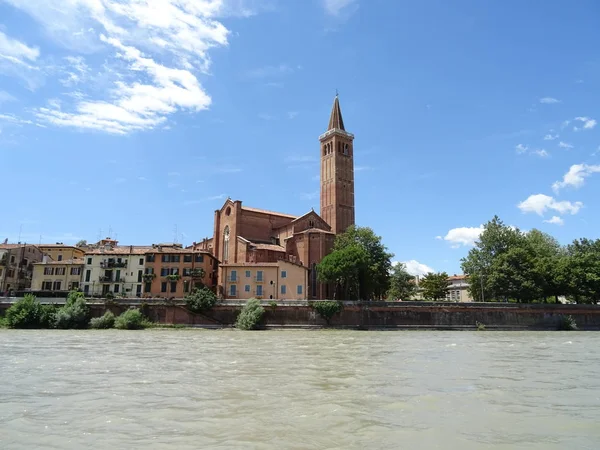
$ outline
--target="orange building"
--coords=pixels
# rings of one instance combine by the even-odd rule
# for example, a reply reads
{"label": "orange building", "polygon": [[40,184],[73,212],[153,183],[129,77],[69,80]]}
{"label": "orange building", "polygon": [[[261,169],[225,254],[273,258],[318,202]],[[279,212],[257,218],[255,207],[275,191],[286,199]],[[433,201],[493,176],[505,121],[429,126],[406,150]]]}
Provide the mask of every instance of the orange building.
{"label": "orange building", "polygon": [[182,298],[191,291],[194,287],[203,285],[212,289],[216,286],[217,278],[218,260],[208,251],[195,251],[189,248],[184,249],[178,244],[155,244],[145,255],[145,263],[143,279],[145,297],[153,296]]}

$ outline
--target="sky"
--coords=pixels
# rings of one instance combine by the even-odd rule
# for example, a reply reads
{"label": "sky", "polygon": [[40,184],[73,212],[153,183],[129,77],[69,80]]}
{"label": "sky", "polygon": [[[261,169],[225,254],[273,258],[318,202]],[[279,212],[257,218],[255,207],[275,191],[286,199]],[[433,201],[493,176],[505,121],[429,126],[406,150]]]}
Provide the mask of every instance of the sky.
{"label": "sky", "polygon": [[432,270],[460,274],[460,259],[466,255],[487,221],[498,215],[507,225],[548,232],[565,244],[579,237],[599,238],[600,193],[600,59],[598,55],[600,4],[594,0],[564,1],[558,0],[483,2],[476,0],[261,0],[0,0],[0,167],[4,189],[0,219],[0,240],[39,243],[94,241],[109,235],[127,246],[176,241],[187,245],[212,235],[214,214],[228,196],[248,206],[300,215],[319,206],[319,135],[326,130],[331,106],[337,89],[347,131],[355,134],[355,193],[357,225],[371,227],[414,275]]}

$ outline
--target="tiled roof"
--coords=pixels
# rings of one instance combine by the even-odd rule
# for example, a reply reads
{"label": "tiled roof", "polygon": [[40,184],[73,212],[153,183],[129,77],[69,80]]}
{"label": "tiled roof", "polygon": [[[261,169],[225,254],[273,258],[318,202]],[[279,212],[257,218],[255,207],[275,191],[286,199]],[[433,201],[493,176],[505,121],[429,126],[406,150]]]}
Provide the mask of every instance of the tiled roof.
{"label": "tiled roof", "polygon": [[467,276],[465,275],[456,275],[452,276],[449,276],[448,279],[451,280],[463,280],[467,279]]}
{"label": "tiled roof", "polygon": [[294,233],[294,234],[298,234],[317,233],[322,233],[334,235],[336,234],[332,232],[327,230],[323,230],[319,228],[310,228],[303,231]]}
{"label": "tiled roof", "polygon": [[0,244],[0,249],[13,249],[27,247],[35,247],[35,245],[31,244],[27,244],[23,243],[25,244]]}
{"label": "tiled roof", "polygon": [[79,264],[83,265],[85,262],[83,259],[79,258],[73,258],[75,259],[71,259],[59,261],[55,261],[53,260],[45,262],[36,262],[32,264],[36,265],[74,265]]}
{"label": "tiled roof", "polygon": [[154,253],[167,254],[206,254],[212,257],[212,255],[209,251],[201,250],[186,249],[174,248],[170,247],[161,249],[157,248],[151,248],[144,253],[150,254]]}
{"label": "tiled roof", "polygon": [[302,265],[291,261],[285,260],[281,260],[278,262],[260,262],[256,263],[250,262],[230,263],[226,264],[222,264],[221,267],[258,267],[256,268],[265,267],[278,267],[281,263],[285,263],[304,268],[304,269],[308,270],[308,267]]}
{"label": "tiled roof", "polygon": [[70,245],[58,244],[40,244],[36,246],[40,248],[61,248],[78,249],[83,251],[83,249],[82,248]]}
{"label": "tiled roof", "polygon": [[251,246],[258,250],[267,250],[281,252],[285,252],[285,248],[279,245],[269,244],[255,243],[251,243]]}
{"label": "tiled roof", "polygon": [[264,214],[273,215],[294,219],[298,217],[294,215],[293,215],[266,210],[255,208],[244,206],[242,206],[241,210],[246,210],[246,211],[259,213]]}
{"label": "tiled roof", "polygon": [[132,255],[142,255],[153,249],[151,246],[118,246],[107,249],[101,248],[90,249],[86,250],[86,255]]}

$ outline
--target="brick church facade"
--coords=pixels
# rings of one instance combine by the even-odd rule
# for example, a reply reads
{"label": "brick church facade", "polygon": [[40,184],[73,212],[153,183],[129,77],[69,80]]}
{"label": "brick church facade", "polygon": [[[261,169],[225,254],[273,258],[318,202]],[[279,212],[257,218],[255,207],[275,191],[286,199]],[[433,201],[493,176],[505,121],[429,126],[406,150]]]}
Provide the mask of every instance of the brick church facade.
{"label": "brick church facade", "polygon": [[[213,237],[197,245],[197,249],[210,250],[222,264],[253,263],[269,263],[284,260],[309,268],[306,297],[310,299],[323,299],[328,297],[328,286],[317,282],[316,267],[324,257],[332,251],[335,235],[344,232],[347,228],[355,223],[354,186],[353,135],[345,130],[338,98],[336,94],[327,131],[319,137],[320,145],[320,214],[312,210],[300,216],[268,211],[246,206],[239,200],[227,199],[222,207],[215,212]],[[223,289],[223,273],[220,271],[218,285]]]}

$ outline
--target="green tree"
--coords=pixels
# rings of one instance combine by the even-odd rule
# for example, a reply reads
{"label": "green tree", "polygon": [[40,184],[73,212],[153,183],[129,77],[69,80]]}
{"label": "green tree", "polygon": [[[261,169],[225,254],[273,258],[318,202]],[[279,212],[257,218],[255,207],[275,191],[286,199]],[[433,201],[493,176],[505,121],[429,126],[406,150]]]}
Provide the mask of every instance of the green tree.
{"label": "green tree", "polygon": [[49,328],[53,321],[53,315],[54,307],[51,305],[42,305],[35,296],[28,294],[12,305],[6,312],[6,322],[8,327],[13,328],[35,329],[40,328]]}
{"label": "green tree", "polygon": [[523,235],[518,229],[505,225],[497,215],[491,220],[484,225],[483,230],[475,244],[474,248],[470,250],[467,256],[461,260],[461,266],[464,274],[468,276],[470,285],[469,289],[473,298],[479,301],[484,300],[488,301],[495,299],[502,298],[502,293],[495,291],[498,286],[491,283],[493,267],[492,266],[496,258],[515,246],[519,246],[523,239]]}
{"label": "green tree", "polygon": [[117,317],[114,324],[115,328],[120,329],[135,330],[144,329],[152,324],[147,320],[139,309],[129,309]]}
{"label": "green tree", "polygon": [[211,309],[218,301],[217,297],[213,291],[206,287],[196,288],[189,294],[185,298],[186,306],[190,311],[198,313]]}
{"label": "green tree", "polygon": [[388,291],[388,298],[392,300],[396,299],[405,300],[409,300],[416,292],[415,277],[409,274],[406,270],[405,264],[398,263],[393,267],[390,279],[390,288]]}
{"label": "green tree", "polygon": [[77,247],[82,247],[87,245],[87,241],[85,240],[80,240],[74,245]]}
{"label": "green tree", "polygon": [[525,235],[526,242],[531,246],[534,254],[534,261],[537,281],[541,284],[541,298],[546,302],[549,297],[554,297],[556,302],[558,302],[558,297],[566,294],[568,289],[567,264],[567,252],[558,242],[555,238],[536,229],[534,229]]}
{"label": "green tree", "polygon": [[61,329],[79,329],[87,327],[90,319],[90,310],[86,303],[83,293],[76,291],[71,291],[68,296],[65,305],[57,311],[54,317],[54,327]]}
{"label": "green tree", "polygon": [[567,256],[565,268],[567,283],[566,291],[572,299],[578,303],[592,303],[597,304],[600,299],[600,240],[578,239],[567,247]]}
{"label": "green tree", "polygon": [[326,322],[328,326],[332,317],[336,314],[340,313],[343,309],[343,304],[340,302],[327,300],[329,301],[315,301],[310,303],[310,305]]}
{"label": "green tree", "polygon": [[506,299],[510,298],[515,299],[519,302],[529,302],[541,298],[543,291],[543,280],[536,266],[535,254],[531,246],[526,244],[520,247],[513,247],[499,255],[493,261],[488,279],[487,284],[496,295]]}
{"label": "green tree", "polygon": [[358,299],[360,295],[360,286],[362,274],[367,271],[368,261],[368,255],[364,248],[356,244],[354,244],[335,250],[324,258],[318,266],[317,270],[319,282],[331,283],[334,287],[334,299]]}
{"label": "green tree", "polygon": [[[336,294],[344,294],[345,299],[359,299],[366,300],[383,298],[389,290],[390,285],[391,259],[394,255],[389,253],[379,237],[370,228],[351,226],[343,233],[337,236],[334,244],[334,248],[330,258],[325,257],[318,268],[319,280],[336,284],[341,289],[337,289]],[[348,269],[350,273],[345,274]]]}
{"label": "green tree", "polygon": [[419,285],[422,290],[423,297],[428,300],[436,300],[445,299],[448,288],[450,283],[448,279],[448,274],[445,272],[434,273],[430,272],[423,277]]}
{"label": "green tree", "polygon": [[264,314],[264,309],[261,305],[259,300],[253,298],[248,300],[238,316],[235,324],[236,328],[244,330],[252,330],[257,329],[261,321]]}

